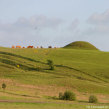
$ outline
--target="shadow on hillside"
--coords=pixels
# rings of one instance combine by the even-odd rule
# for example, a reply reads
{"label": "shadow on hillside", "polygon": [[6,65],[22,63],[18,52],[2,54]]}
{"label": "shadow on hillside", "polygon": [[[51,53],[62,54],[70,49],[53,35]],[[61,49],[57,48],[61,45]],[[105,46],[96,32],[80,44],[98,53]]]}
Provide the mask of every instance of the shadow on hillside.
{"label": "shadow on hillside", "polygon": [[78,101],[78,102],[83,103],[90,103],[87,101],[80,101],[82,100]]}
{"label": "shadow on hillside", "polygon": [[32,67],[28,67],[30,66],[23,65],[19,63],[17,63],[13,61],[6,59],[1,59],[0,57],[0,62],[10,65],[15,66],[13,67],[17,67],[17,65],[21,66],[18,68],[25,70],[36,70],[37,71],[39,69]]}
{"label": "shadow on hillside", "polygon": [[[26,70],[31,70],[40,71],[48,73],[51,73],[45,70],[49,70],[47,69],[42,69],[31,67],[17,63],[14,62],[14,61],[3,59],[0,58],[0,62],[11,65],[17,67],[15,66],[20,65],[20,68]],[[29,61],[35,62],[47,65],[48,64],[40,61],[39,61],[26,57],[14,54],[13,53],[3,52],[0,51],[0,54],[2,54],[10,56],[14,56],[20,58],[25,59]],[[98,77],[91,75],[89,73],[73,68],[68,66],[62,65],[55,65],[53,66],[59,67],[63,67],[69,69],[74,70],[89,76],[97,79],[105,82],[109,82],[107,81],[106,81]],[[76,78],[84,80],[85,78],[78,77]],[[96,81],[92,80],[95,82],[98,82]]]}
{"label": "shadow on hillside", "polygon": [[26,57],[14,54],[6,52],[1,52],[0,50],[0,54],[5,54],[6,55],[13,56],[24,59],[34,62],[37,62],[42,64],[46,64],[46,63],[39,61],[37,61],[33,59]]}
{"label": "shadow on hillside", "polygon": [[0,91],[0,92],[13,95],[26,97],[31,97],[38,98],[40,97],[36,96],[25,95],[13,93],[12,92]]}
{"label": "shadow on hillside", "polygon": [[[88,73],[74,68],[68,66],[62,65],[54,65],[57,67],[62,67],[74,70],[84,74],[97,79],[105,82],[109,82],[102,79],[95,76],[91,75]],[[83,79],[81,77],[77,79]],[[97,82],[96,80],[95,82]]]}

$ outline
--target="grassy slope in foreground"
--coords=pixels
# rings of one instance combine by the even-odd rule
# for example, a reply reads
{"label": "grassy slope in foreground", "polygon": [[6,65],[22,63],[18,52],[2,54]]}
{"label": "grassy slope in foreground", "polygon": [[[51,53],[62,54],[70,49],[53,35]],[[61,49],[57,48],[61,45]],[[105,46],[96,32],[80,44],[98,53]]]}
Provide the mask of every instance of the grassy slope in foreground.
{"label": "grassy slope in foreground", "polygon": [[82,41],[75,41],[77,42],[73,42],[65,46],[64,48],[77,49],[81,49],[94,50],[98,50],[96,47],[88,42]]}
{"label": "grassy slope in foreground", "polygon": [[[0,103],[0,105],[1,109],[87,109],[89,107],[90,109],[91,105],[89,104],[81,104],[83,103],[75,104],[69,104],[55,103]],[[98,104],[99,105],[95,104],[97,105],[94,104],[95,107],[105,107],[106,108],[107,106],[107,109],[108,109],[109,105],[105,105],[105,104],[100,105]],[[96,109],[98,108],[94,108]]]}
{"label": "grassy slope in foreground", "polygon": [[[108,52],[104,52],[88,50],[65,49],[18,49],[0,48],[0,86],[4,81],[7,85],[7,87],[5,97],[10,95],[7,94],[16,94],[16,96],[20,96],[25,95],[30,97],[34,97],[38,96],[42,97],[49,96],[57,96],[59,92],[64,91],[68,89],[75,91],[76,90],[80,92],[93,93],[97,93],[108,94],[109,90],[109,54]],[[46,61],[47,59],[51,59],[54,61],[55,65],[55,70],[53,71],[47,70],[48,66],[47,67]],[[81,99],[80,95],[78,95],[78,99],[82,100]],[[20,65],[19,69],[15,66]],[[1,98],[3,94],[1,93]],[[2,91],[2,89],[0,89],[0,91]]]}

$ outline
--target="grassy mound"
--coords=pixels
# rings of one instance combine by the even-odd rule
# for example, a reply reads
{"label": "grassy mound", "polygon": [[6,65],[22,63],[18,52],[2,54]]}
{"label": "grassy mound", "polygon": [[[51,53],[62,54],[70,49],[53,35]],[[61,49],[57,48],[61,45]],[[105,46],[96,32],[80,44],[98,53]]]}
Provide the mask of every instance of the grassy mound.
{"label": "grassy mound", "polygon": [[65,46],[64,48],[68,48],[79,49],[83,49],[94,50],[98,50],[96,47],[88,42],[82,41],[75,41],[77,42],[73,42]]}

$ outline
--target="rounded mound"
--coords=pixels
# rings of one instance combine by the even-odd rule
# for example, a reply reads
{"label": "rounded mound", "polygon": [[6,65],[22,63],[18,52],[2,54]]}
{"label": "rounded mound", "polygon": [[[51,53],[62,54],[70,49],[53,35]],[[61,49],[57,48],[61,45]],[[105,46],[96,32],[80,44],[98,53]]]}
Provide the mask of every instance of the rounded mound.
{"label": "rounded mound", "polygon": [[96,47],[88,42],[82,41],[75,41],[77,42],[73,42],[63,47],[64,48],[69,48],[72,49],[70,48],[75,49],[83,49],[94,50],[98,50]]}

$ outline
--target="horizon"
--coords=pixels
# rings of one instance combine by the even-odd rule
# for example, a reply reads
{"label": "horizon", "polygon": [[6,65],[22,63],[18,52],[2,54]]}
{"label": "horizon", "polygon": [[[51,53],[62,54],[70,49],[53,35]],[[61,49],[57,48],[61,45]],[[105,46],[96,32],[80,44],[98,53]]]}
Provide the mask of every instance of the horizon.
{"label": "horizon", "polygon": [[[49,45],[45,47],[46,46],[41,45],[41,46],[27,45],[24,46],[18,45],[6,46],[8,47],[4,46],[0,46],[0,47],[13,48],[17,48],[15,47],[20,46],[22,48],[28,48],[28,46],[33,46],[35,48],[41,48],[41,47],[45,48],[49,48],[49,46],[51,46],[53,48],[62,48],[72,43],[77,42],[87,42],[92,45],[94,46],[93,44],[87,41],[76,41],[72,42],[66,45],[62,46],[56,46]],[[99,48],[96,49],[101,50]],[[96,47],[97,46],[95,46],[95,47]]]}
{"label": "horizon", "polygon": [[45,48],[51,45],[51,46],[62,47],[72,42],[77,41],[86,41],[92,44],[96,47],[102,51],[109,51],[109,6],[108,8],[109,1],[107,0],[99,0],[101,1],[95,0],[68,0],[70,1],[62,0],[54,0],[56,1],[50,0],[39,0],[41,1],[35,0],[20,0],[18,1],[14,0],[6,1],[8,0],[0,1],[0,46],[6,47],[10,47],[13,45],[17,45],[26,46],[30,45],[39,46],[44,46]]}

